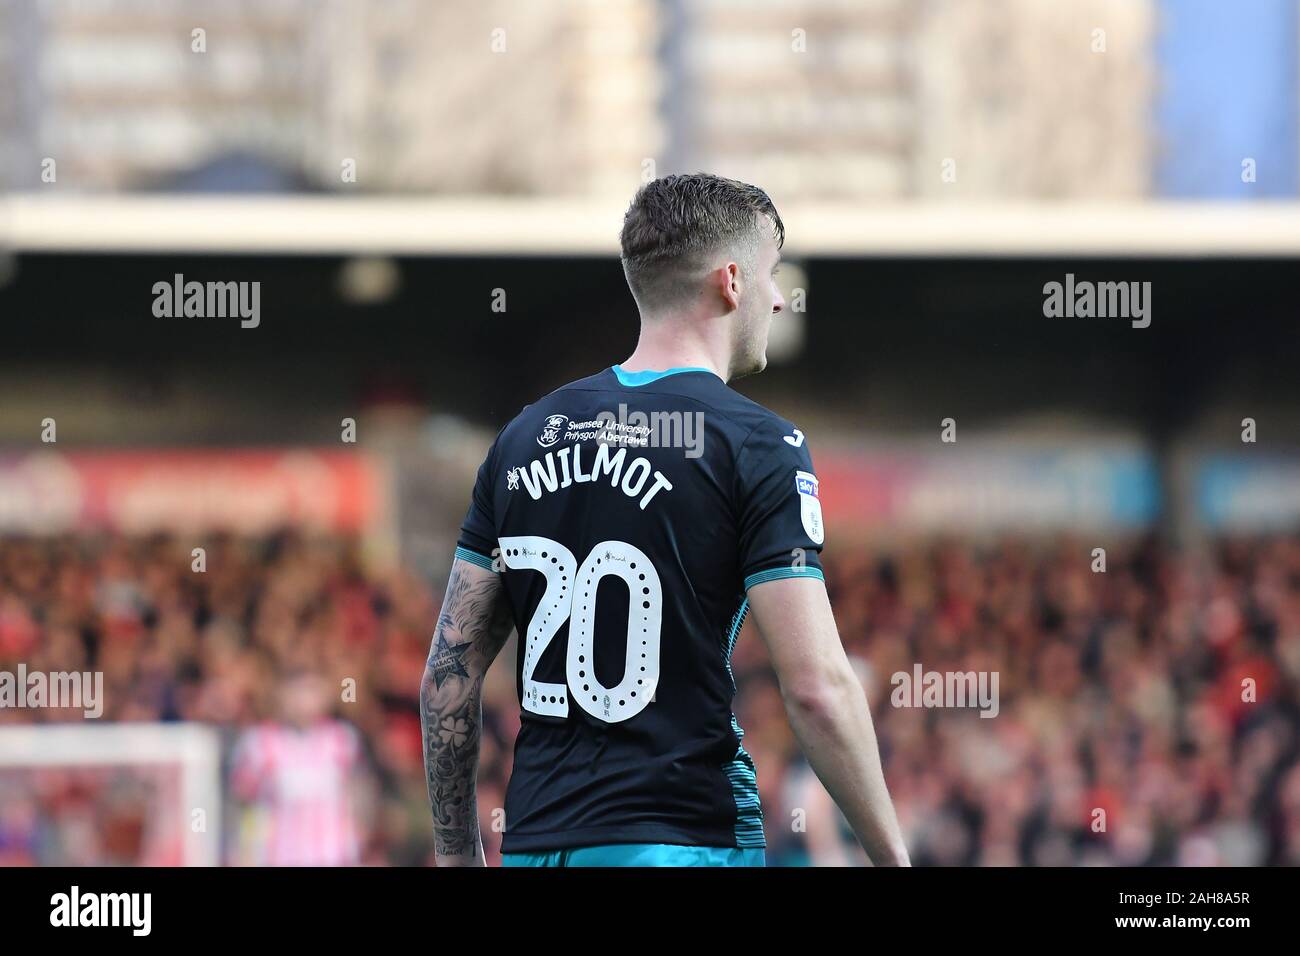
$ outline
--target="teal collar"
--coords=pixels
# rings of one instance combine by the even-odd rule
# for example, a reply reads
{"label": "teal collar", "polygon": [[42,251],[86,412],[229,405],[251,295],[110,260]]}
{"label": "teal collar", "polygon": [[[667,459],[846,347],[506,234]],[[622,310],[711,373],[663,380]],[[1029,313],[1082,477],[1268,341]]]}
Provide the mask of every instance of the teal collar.
{"label": "teal collar", "polygon": [[621,385],[632,387],[642,386],[672,375],[690,372],[703,372],[717,376],[713,370],[702,367],[675,367],[664,370],[651,370],[627,371],[617,364],[611,367]]}

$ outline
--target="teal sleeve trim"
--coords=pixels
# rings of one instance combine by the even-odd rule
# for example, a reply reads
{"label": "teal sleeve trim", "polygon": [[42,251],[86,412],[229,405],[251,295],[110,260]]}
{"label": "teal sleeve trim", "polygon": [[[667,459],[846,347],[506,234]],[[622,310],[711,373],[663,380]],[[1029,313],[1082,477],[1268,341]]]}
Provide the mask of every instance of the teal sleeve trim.
{"label": "teal sleeve trim", "polygon": [[747,590],[757,584],[775,580],[796,577],[809,577],[824,581],[824,575],[820,568],[809,566],[800,567],[789,566],[770,569],[753,574],[745,578],[743,587]]}
{"label": "teal sleeve trim", "polygon": [[495,571],[493,559],[468,549],[458,546],[455,550],[455,558],[469,562],[490,571]]}
{"label": "teal sleeve trim", "polygon": [[689,372],[705,372],[712,375],[718,375],[713,370],[702,367],[675,367],[664,370],[648,370],[630,371],[624,370],[619,364],[611,367],[621,385],[632,387],[642,386],[672,375]]}

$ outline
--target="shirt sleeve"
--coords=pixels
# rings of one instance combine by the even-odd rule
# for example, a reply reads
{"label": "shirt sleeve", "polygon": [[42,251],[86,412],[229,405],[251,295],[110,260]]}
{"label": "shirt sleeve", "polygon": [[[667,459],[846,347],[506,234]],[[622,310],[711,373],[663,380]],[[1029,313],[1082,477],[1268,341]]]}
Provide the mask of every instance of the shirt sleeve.
{"label": "shirt sleeve", "polygon": [[471,497],[471,503],[462,525],[456,548],[455,557],[475,564],[489,570],[497,570],[493,566],[494,551],[498,546],[498,541],[493,491],[493,484],[497,454],[497,442],[494,442],[478,471]]}
{"label": "shirt sleeve", "polygon": [[825,541],[818,482],[803,432],[778,420],[761,422],[748,436],[737,455],[737,489],[740,506],[740,565],[745,589],[766,581],[790,577],[813,577],[824,580],[819,556]]}

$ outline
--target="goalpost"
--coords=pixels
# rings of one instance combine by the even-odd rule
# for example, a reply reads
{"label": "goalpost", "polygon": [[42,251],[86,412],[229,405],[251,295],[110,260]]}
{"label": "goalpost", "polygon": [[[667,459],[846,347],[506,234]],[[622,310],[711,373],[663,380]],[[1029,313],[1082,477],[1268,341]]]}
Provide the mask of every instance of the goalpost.
{"label": "goalpost", "polygon": [[126,773],[162,770],[176,783],[158,788],[168,804],[147,808],[146,823],[158,830],[149,836],[177,847],[181,866],[212,866],[220,863],[221,825],[220,739],[215,729],[195,724],[114,724],[90,723],[0,726],[0,777],[22,784],[24,775],[31,777],[43,771],[120,770]]}

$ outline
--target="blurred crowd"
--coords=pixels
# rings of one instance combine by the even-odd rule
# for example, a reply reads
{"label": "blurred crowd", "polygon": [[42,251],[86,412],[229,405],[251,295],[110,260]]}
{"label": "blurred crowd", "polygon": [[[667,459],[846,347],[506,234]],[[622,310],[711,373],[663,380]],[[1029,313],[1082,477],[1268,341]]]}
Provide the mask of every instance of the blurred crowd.
{"label": "blurred crowd", "polygon": [[[1149,539],[1111,547],[1101,572],[1089,544],[1071,538],[913,541],[867,548],[838,542],[823,557],[842,638],[869,695],[887,776],[915,863],[939,865],[1300,864],[1300,536],[1216,540],[1208,548],[1182,554]],[[220,730],[224,756],[223,854],[230,863],[431,863],[431,823],[423,779],[417,693],[443,584],[367,564],[357,540],[286,534],[253,538],[225,537],[205,541],[204,570],[196,570],[191,545],[172,538],[114,536],[0,540],[0,670],[104,672],[104,722],[200,721]],[[0,765],[0,863],[111,863],[168,861],[157,827],[173,816],[152,806],[170,785],[157,771],[21,771]],[[769,865],[865,864],[842,818],[803,761],[784,715],[780,694],[751,620],[739,638],[732,663],[739,689],[735,710],[757,768],[766,817]],[[486,682],[479,797],[488,863],[498,862],[502,809],[518,718],[511,640]],[[976,709],[895,707],[891,677],[919,665],[926,671],[997,672],[998,716],[986,720]],[[0,709],[0,723],[80,720],[76,711]]]}

